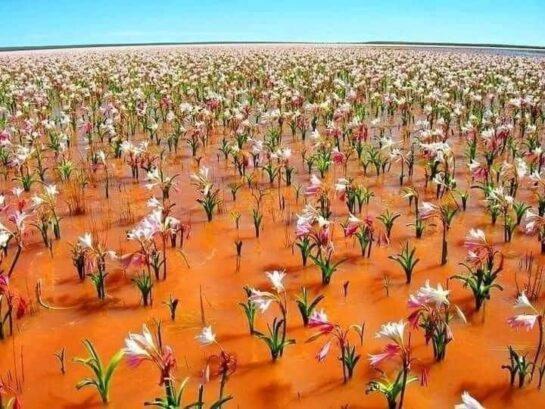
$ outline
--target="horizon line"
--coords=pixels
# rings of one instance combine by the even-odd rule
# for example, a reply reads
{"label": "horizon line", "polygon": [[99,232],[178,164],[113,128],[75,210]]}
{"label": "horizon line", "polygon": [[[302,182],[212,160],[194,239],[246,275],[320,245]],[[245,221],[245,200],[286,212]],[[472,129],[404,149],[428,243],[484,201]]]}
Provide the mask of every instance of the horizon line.
{"label": "horizon line", "polygon": [[358,45],[423,46],[446,47],[488,48],[505,49],[515,49],[541,52],[545,52],[545,46],[485,43],[443,42],[381,41],[274,41],[194,41],[180,42],[145,42],[123,43],[102,43],[80,44],[57,44],[33,46],[8,46],[4,47],[0,46],[0,52],[20,51],[59,50],[65,49],[100,48],[127,47],[152,46],[203,45],[242,45],[246,44],[250,45],[254,44],[275,45],[273,44],[286,45]]}

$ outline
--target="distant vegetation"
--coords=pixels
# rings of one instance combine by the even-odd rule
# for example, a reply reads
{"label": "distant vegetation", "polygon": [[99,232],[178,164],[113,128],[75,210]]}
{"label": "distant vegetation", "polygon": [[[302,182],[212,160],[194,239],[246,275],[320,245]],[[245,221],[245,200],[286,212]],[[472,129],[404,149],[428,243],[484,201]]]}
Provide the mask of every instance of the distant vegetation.
{"label": "distant vegetation", "polygon": [[251,44],[302,44],[317,45],[324,44],[377,45],[389,45],[394,46],[398,45],[407,46],[462,47],[499,48],[504,49],[516,49],[533,51],[538,52],[545,52],[545,46],[522,45],[500,44],[466,43],[430,42],[385,41],[349,42],[326,42],[270,41],[227,41],[223,42],[217,41],[204,41],[200,42],[160,42],[138,43],[116,43],[94,44],[72,44],[58,45],[26,46],[0,47],[0,52],[13,51],[38,50],[84,48],[115,47],[140,46],[164,46],[187,45],[200,45],[204,46],[208,45]]}

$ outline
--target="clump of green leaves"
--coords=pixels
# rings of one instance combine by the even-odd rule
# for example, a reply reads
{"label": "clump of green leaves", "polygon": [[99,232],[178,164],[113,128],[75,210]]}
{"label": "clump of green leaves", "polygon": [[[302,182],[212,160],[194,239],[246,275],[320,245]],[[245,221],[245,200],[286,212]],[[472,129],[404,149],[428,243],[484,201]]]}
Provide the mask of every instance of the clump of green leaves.
{"label": "clump of green leaves", "polygon": [[74,362],[81,364],[85,366],[92,371],[94,377],[88,377],[84,378],[76,384],[76,388],[79,390],[85,387],[91,386],[96,388],[104,404],[108,403],[112,377],[124,354],[124,350],[120,350],[114,355],[106,366],[104,366],[92,342],[86,339],[83,343],[89,354],[89,358],[75,358]]}
{"label": "clump of green leaves", "polygon": [[317,295],[314,299],[310,300],[309,298],[307,289],[303,287],[301,290],[301,293],[297,298],[296,302],[301,315],[302,320],[305,327],[308,325],[310,316],[320,302],[324,299],[324,295]]}
{"label": "clump of green leaves", "polygon": [[415,253],[416,249],[415,247],[410,248],[407,241],[403,247],[401,252],[395,255],[390,255],[389,258],[397,262],[402,268],[405,274],[406,278],[406,283],[409,284],[411,283],[413,273],[416,265],[419,261],[419,259],[415,257]]}

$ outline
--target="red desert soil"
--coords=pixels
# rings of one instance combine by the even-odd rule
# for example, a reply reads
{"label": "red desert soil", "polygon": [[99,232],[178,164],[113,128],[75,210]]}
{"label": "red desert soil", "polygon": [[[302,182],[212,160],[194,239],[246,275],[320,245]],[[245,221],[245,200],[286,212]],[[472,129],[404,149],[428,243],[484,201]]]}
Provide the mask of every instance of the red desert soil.
{"label": "red desert soil", "polygon": [[[211,325],[222,348],[236,355],[238,367],[227,383],[227,392],[235,398],[224,407],[255,408],[384,408],[386,403],[380,394],[365,394],[366,383],[378,374],[368,363],[368,353],[378,353],[385,343],[374,336],[382,323],[406,319],[410,313],[406,300],[427,281],[450,288],[450,300],[465,312],[468,322],[452,322],[453,338],[444,361],[436,363],[421,331],[411,329],[414,354],[420,366],[429,367],[428,386],[421,386],[418,381],[406,387],[405,408],[452,408],[467,390],[487,408],[524,408],[545,406],[545,394],[532,385],[521,389],[509,387],[508,373],[500,367],[508,362],[507,345],[534,351],[538,332],[511,329],[507,324],[516,296],[515,274],[521,257],[533,251],[540,264],[538,240],[517,230],[511,243],[504,243],[501,221],[494,227],[484,209],[482,192],[472,189],[467,210],[458,212],[448,235],[448,264],[440,266],[441,232],[440,222],[425,231],[422,239],[414,239],[414,212],[400,192],[398,163],[392,163],[390,171],[377,176],[370,166],[367,177],[354,157],[348,161],[346,173],[374,192],[374,196],[359,216],[378,216],[387,208],[402,215],[394,224],[390,244],[375,245],[371,259],[362,257],[356,240],[344,237],[340,223],[348,216],[346,205],[331,193],[335,260],[346,259],[327,286],[321,286],[319,269],[311,262],[303,269],[298,249],[293,245],[296,216],[312,198],[296,197],[294,186],[308,187],[310,176],[300,154],[313,145],[310,137],[303,144],[299,131],[294,139],[286,123],[282,129],[282,146],[292,148],[291,165],[295,167],[293,186],[270,186],[265,173],[256,171],[257,184],[268,191],[262,206],[264,216],[260,238],[255,237],[251,214],[255,200],[245,185],[233,202],[227,184],[240,180],[237,170],[217,152],[223,136],[231,137],[219,122],[210,130],[208,146],[199,148],[200,164],[207,166],[223,201],[212,222],[207,222],[189,175],[198,171],[198,165],[184,142],[177,153],[167,153],[163,170],[169,175],[180,174],[170,195],[173,216],[192,228],[183,246],[184,257],[178,249],[167,248],[168,278],[153,285],[153,306],[143,308],[138,290],[131,281],[139,269],[131,267],[124,271],[119,263],[109,262],[105,301],[98,300],[88,277],[81,283],[72,264],[70,243],[76,243],[83,233],[91,232],[119,255],[138,249],[134,242],[126,240],[126,233],[151,211],[145,202],[153,195],[160,198],[160,191],[145,188],[145,172],[134,182],[124,158],[109,158],[110,198],[104,196],[104,171],[90,171],[83,140],[74,136],[75,144],[64,154],[88,170],[90,181],[85,190],[86,213],[71,216],[65,201],[69,187],[51,170],[47,182],[56,183],[60,192],[57,200],[63,239],[54,242],[51,254],[44,246],[37,230],[29,228],[25,246],[9,285],[31,300],[31,312],[16,322],[14,335],[0,342],[0,376],[14,375],[21,384],[20,398],[25,408],[87,408],[102,407],[95,389],[76,390],[75,384],[88,373],[85,367],[72,362],[73,358],[87,356],[81,341],[90,338],[104,360],[122,348],[129,332],[138,333],[145,322],[152,329],[160,319],[165,342],[172,347],[177,360],[176,377],[191,377],[186,392],[186,402],[194,398],[208,357],[219,352],[219,345],[201,346],[195,338],[203,327],[199,294],[202,290],[206,325]],[[319,306],[327,312],[329,319],[344,326],[365,323],[364,345],[358,349],[362,357],[353,378],[344,385],[335,350],[321,364],[314,359],[322,342],[305,342],[316,330],[303,327],[294,299],[302,287],[326,297]],[[246,319],[238,303],[245,301],[243,285],[270,290],[265,272],[275,270],[286,271],[284,282],[288,301],[288,333],[297,343],[286,348],[282,358],[272,363],[264,342],[248,334]],[[470,292],[457,281],[446,279],[464,270],[459,264],[467,258],[463,240],[471,228],[480,228],[505,256],[505,266],[498,280],[505,290],[493,292],[483,311],[474,314],[474,302]],[[113,378],[109,408],[135,408],[163,393],[155,366],[146,361],[135,369],[122,362]],[[407,286],[402,270],[388,256],[397,252],[407,239],[415,246],[419,261],[411,284]],[[464,153],[466,144],[457,131],[449,140],[459,164],[456,173],[459,191],[470,189],[471,176]],[[420,187],[421,201],[436,202],[434,184],[424,189],[424,167],[417,165],[413,176],[404,184]],[[381,123],[396,142],[401,140],[402,127],[399,113]],[[342,165],[332,165],[323,182],[330,185],[346,174]],[[171,295],[180,299],[176,320],[172,322],[164,302]],[[257,313],[256,327],[263,330],[275,314],[273,307],[264,314]],[[516,199],[536,203],[528,184],[522,184]],[[65,347],[67,374],[61,374],[54,354]],[[218,379],[212,379],[205,389],[210,400],[217,395]],[[39,279],[43,301],[54,309],[45,309],[36,302],[35,287]],[[16,184],[10,176],[0,182],[1,189],[7,195]],[[234,243],[239,238],[243,243],[239,270]],[[237,210],[242,216],[237,232],[230,211]],[[392,280],[388,296],[383,285],[385,274]],[[148,139],[140,129],[132,141]],[[426,118],[420,108],[415,108],[416,120]],[[284,211],[279,208],[279,197],[286,198]],[[159,154],[160,149],[152,143],[149,151]],[[325,125],[319,122],[318,130],[325,133]],[[342,288],[349,281],[346,296]],[[22,193],[29,200],[32,193]]]}

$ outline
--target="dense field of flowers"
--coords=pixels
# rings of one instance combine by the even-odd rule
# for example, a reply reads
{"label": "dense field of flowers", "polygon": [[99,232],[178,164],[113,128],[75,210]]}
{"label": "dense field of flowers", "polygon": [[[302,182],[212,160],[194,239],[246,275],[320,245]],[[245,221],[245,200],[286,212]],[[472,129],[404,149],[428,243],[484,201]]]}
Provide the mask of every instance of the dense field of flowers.
{"label": "dense field of flowers", "polygon": [[163,408],[463,408],[538,407],[545,404],[544,285],[545,223],[545,58],[499,55],[460,50],[402,50],[347,47],[241,47],[112,49],[3,54],[0,64],[0,408],[87,408],[96,407],[133,408],[148,405]]}

